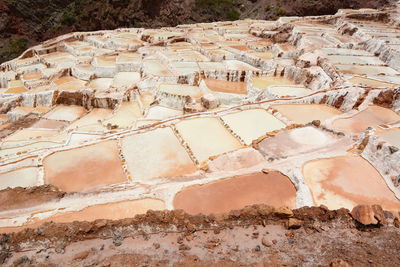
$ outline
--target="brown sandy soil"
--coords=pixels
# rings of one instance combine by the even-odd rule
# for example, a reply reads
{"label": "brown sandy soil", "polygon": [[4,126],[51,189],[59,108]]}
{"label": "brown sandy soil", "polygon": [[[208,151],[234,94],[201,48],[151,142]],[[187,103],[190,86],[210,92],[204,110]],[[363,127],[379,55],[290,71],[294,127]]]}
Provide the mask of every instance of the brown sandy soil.
{"label": "brown sandy soil", "polygon": [[77,222],[65,224],[48,223],[36,229],[27,229],[21,232],[1,236],[0,264],[7,266],[393,266],[394,262],[400,262],[400,255],[396,252],[400,250],[398,220],[393,218],[393,214],[386,212],[386,221],[384,226],[378,225],[365,226],[355,221],[346,209],[331,211],[323,207],[305,208],[293,210],[257,205],[228,213],[206,216],[202,215],[192,216],[180,211],[150,211],[143,215],[138,215],[134,218],[116,221],[98,220],[94,222]]}
{"label": "brown sandy soil", "polygon": [[198,185],[186,188],[177,194],[174,200],[174,207],[177,209],[182,209],[191,214],[196,214],[200,213],[207,214],[221,212],[226,212],[233,209],[239,209],[248,205],[259,204],[265,204],[277,207],[282,206],[295,207],[296,190],[294,186],[288,178],[279,172],[272,171],[266,174],[264,173],[258,173],[230,178],[215,182],[203,185]]}
{"label": "brown sandy soil", "polygon": [[43,185],[45,186],[40,186],[28,188],[23,188],[19,187],[11,189],[10,188],[0,191],[0,211],[26,208],[34,206],[39,205],[46,202],[59,199],[63,197],[66,193],[59,191],[56,187],[49,185]]}

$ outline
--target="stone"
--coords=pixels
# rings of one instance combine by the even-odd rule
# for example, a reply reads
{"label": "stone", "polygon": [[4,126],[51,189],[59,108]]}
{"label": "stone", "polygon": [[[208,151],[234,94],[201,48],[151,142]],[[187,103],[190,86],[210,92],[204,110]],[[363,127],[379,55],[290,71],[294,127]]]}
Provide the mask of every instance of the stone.
{"label": "stone", "polygon": [[192,248],[190,247],[189,246],[185,244],[181,244],[179,247],[179,250],[183,251],[183,250],[187,251],[185,250],[189,250]]}
{"label": "stone", "polygon": [[381,206],[379,205],[356,205],[351,212],[352,217],[358,222],[364,225],[382,225],[386,223],[385,215]]}
{"label": "stone", "polygon": [[319,120],[313,120],[312,123],[314,126],[319,127],[321,125],[321,121]]}
{"label": "stone", "polygon": [[196,113],[205,111],[205,109],[200,103],[194,102],[196,103],[190,102],[185,103],[185,104],[183,108],[184,113]]}
{"label": "stone", "polygon": [[397,228],[400,228],[400,222],[399,218],[395,217],[393,221],[393,225]]}
{"label": "stone", "polygon": [[302,225],[304,223],[300,220],[293,218],[289,218],[287,225],[287,228],[290,229],[299,229]]}
{"label": "stone", "polygon": [[336,259],[332,260],[329,266],[332,267],[350,267],[350,265],[345,261],[341,259]]}
{"label": "stone", "polygon": [[213,109],[218,107],[220,103],[219,104],[219,100],[214,94],[208,93],[210,94],[206,94],[201,97],[201,101],[202,105],[205,109]]}
{"label": "stone", "polygon": [[275,208],[274,214],[278,217],[283,219],[284,218],[288,218],[293,217],[293,211],[290,209],[286,207],[281,207],[276,209]]}
{"label": "stone", "polygon": [[271,247],[273,245],[271,241],[266,237],[263,237],[261,241],[262,242],[262,246],[263,245],[266,247]]}
{"label": "stone", "polygon": [[90,252],[91,251],[87,250],[85,251],[80,252],[76,254],[75,253],[74,260],[83,260],[87,258],[89,256]]}

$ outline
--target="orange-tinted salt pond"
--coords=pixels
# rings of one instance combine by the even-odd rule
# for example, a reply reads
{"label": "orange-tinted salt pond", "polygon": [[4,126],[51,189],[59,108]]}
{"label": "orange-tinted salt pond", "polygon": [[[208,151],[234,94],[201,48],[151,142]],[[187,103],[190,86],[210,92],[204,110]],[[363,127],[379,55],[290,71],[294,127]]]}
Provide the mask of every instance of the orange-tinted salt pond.
{"label": "orange-tinted salt pond", "polygon": [[160,128],[146,133],[128,136],[122,139],[122,150],[126,160],[129,172],[134,179],[146,179],[160,177],[171,177],[194,173],[196,170],[195,166],[184,148],[179,142],[171,128]]}
{"label": "orange-tinted salt pond", "polygon": [[26,141],[36,139],[53,137],[58,134],[58,131],[53,129],[35,129],[25,128],[27,129],[22,129],[3,139],[3,141]]}
{"label": "orange-tinted salt pond", "polygon": [[277,105],[272,105],[271,107],[279,111],[283,115],[290,120],[296,123],[305,124],[310,122],[314,120],[319,120],[322,122],[329,118],[333,117],[342,113],[341,111],[337,109],[327,105],[319,104],[279,104]]}
{"label": "orange-tinted salt pond", "polygon": [[118,110],[113,114],[111,118],[104,121],[103,120],[103,125],[111,124],[112,125],[116,125],[121,128],[128,128],[132,127],[134,123],[137,119],[138,118],[142,117],[142,113],[139,104],[136,102],[122,102]]}
{"label": "orange-tinted salt pond", "polygon": [[8,187],[14,188],[15,187],[29,187],[38,185],[38,168],[34,167],[24,167],[26,168],[22,168],[8,172],[0,173],[0,190],[2,190]]}
{"label": "orange-tinted salt pond", "polygon": [[389,144],[397,147],[400,148],[400,130],[398,127],[397,129],[393,129],[379,133],[378,136],[385,141],[389,143]]}
{"label": "orange-tinted salt pond", "polygon": [[56,120],[73,121],[84,115],[86,113],[86,109],[80,106],[76,106],[72,105],[72,106],[59,105],[54,108],[54,109],[47,113],[44,117],[48,119]]}
{"label": "orange-tinted salt pond", "polygon": [[158,89],[160,92],[164,92],[169,94],[183,96],[189,96],[193,98],[197,98],[201,97],[202,93],[198,86],[194,86],[181,84],[160,84]]}
{"label": "orange-tinted salt pond", "polygon": [[255,88],[264,89],[269,86],[276,85],[292,85],[296,84],[292,81],[286,78],[279,76],[261,76],[259,77],[254,77],[253,80],[253,85]]}
{"label": "orange-tinted salt pond", "polygon": [[359,133],[365,131],[369,127],[375,127],[382,124],[387,124],[396,122],[400,120],[400,116],[393,111],[389,109],[376,106],[370,106],[362,111],[350,117],[338,119],[334,121],[332,125],[334,130],[350,133],[348,132],[355,133]]}
{"label": "orange-tinted salt pond", "polygon": [[242,176],[234,177],[202,185],[197,185],[186,188],[177,194],[174,200],[174,209],[182,209],[191,214],[196,214],[201,213],[205,214],[225,212],[236,209],[239,209],[249,205],[258,204],[265,204],[277,207],[286,206],[290,208],[295,208],[296,189],[289,179],[289,178],[276,171],[271,171],[267,174],[261,173],[256,173]]}
{"label": "orange-tinted salt pond", "polygon": [[64,121],[52,120],[45,119],[41,119],[35,123],[30,127],[33,128],[37,128],[54,129],[61,129],[68,125],[68,123]]}
{"label": "orange-tinted salt pond", "polygon": [[358,204],[374,204],[379,203],[384,209],[391,210],[400,210],[400,202],[395,196],[393,192],[389,189],[384,180],[375,168],[362,158],[355,156],[344,156],[341,157],[317,160],[306,163],[303,168],[303,172],[306,182],[309,186],[314,200],[314,205],[324,205],[331,209],[338,209],[344,207],[350,209]]}
{"label": "orange-tinted salt pond", "polygon": [[228,124],[231,129],[242,138],[243,141],[248,145],[252,143],[252,141],[269,132],[274,131],[278,129],[284,128],[286,125],[264,109],[251,109],[222,116],[223,121]]}
{"label": "orange-tinted salt pond", "polygon": [[56,152],[46,157],[43,162],[45,174],[45,183],[54,185],[64,191],[69,192],[87,192],[106,185],[121,183],[127,181],[121,166],[122,164],[118,154],[118,149],[116,141],[107,141],[100,143],[65,151]]}
{"label": "orange-tinted salt pond", "polygon": [[127,218],[132,218],[136,215],[145,213],[149,210],[161,210],[165,209],[165,205],[163,201],[158,199],[144,198],[146,199],[130,200],[90,206],[79,211],[60,213],[48,218],[28,223],[20,227],[14,227],[0,228],[1,233],[7,232],[20,231],[26,228],[38,226],[46,222],[65,223],[77,221],[93,221],[100,219],[117,220]]}
{"label": "orange-tinted salt pond", "polygon": [[183,120],[176,124],[176,128],[187,143],[195,156],[200,162],[202,162],[213,156],[238,149],[242,147],[241,143],[227,130],[217,118],[198,118],[194,119]]}
{"label": "orange-tinted salt pond", "polygon": [[277,97],[300,97],[308,95],[310,95],[313,91],[304,87],[295,85],[276,85],[274,86],[270,86],[267,90],[269,93]]}
{"label": "orange-tinted salt pond", "polygon": [[131,218],[138,214],[142,214],[147,212],[149,210],[163,210],[165,207],[163,200],[153,199],[140,199],[138,200],[134,200],[111,203],[92,206],[86,208],[80,211],[74,212],[70,212],[54,216],[49,220],[56,222],[62,222],[85,221],[93,221],[97,219],[104,219],[115,220],[127,218]]}
{"label": "orange-tinted salt pond", "polygon": [[102,131],[106,128],[102,125],[101,121],[105,120],[111,116],[113,111],[111,109],[101,108],[93,108],[89,113],[78,120],[70,124],[67,129],[69,130],[72,129],[77,129],[85,131]]}
{"label": "orange-tinted salt pond", "polygon": [[355,76],[347,80],[353,84],[357,84],[366,86],[377,87],[397,87],[400,85],[398,84],[386,82],[381,81],[364,77],[359,76]]}
{"label": "orange-tinted salt pond", "polygon": [[227,93],[240,94],[247,94],[247,88],[246,83],[242,82],[233,82],[222,80],[211,79],[207,78],[209,79],[205,79],[206,86],[211,90],[217,92]]}
{"label": "orange-tinted salt pond", "polygon": [[364,75],[382,75],[395,76],[399,74],[397,71],[389,67],[383,66],[376,66],[370,65],[366,66],[360,65],[346,65],[336,64],[335,67],[341,72],[345,74]]}

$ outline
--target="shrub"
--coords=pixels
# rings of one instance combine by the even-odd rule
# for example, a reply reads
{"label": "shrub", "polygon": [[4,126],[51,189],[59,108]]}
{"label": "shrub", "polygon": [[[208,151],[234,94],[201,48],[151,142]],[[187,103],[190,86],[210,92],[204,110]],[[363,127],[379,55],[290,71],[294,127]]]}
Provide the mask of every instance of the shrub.
{"label": "shrub", "polygon": [[240,14],[235,8],[235,4],[234,0],[196,0],[196,7],[198,8],[205,13],[211,14],[217,16],[218,16],[222,19],[231,20],[236,20],[240,19]]}

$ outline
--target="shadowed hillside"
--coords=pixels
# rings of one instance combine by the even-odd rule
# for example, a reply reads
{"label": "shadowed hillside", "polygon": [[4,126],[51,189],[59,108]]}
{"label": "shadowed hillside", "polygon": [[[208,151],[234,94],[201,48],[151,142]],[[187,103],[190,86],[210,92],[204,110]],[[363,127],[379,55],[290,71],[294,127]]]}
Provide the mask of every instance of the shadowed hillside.
{"label": "shadowed hillside", "polygon": [[124,27],[144,27],[148,28],[168,26],[174,26],[185,23],[204,22],[227,20],[234,20],[246,18],[261,19],[275,19],[280,16],[296,16],[333,14],[340,8],[362,8],[367,7],[380,8],[391,0],[323,0],[319,1],[315,0],[144,0],[105,0],[99,1],[85,0],[6,0],[0,2],[0,63],[16,57],[29,46],[64,33],[75,31],[90,31],[104,29],[112,29]]}

